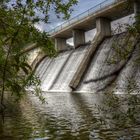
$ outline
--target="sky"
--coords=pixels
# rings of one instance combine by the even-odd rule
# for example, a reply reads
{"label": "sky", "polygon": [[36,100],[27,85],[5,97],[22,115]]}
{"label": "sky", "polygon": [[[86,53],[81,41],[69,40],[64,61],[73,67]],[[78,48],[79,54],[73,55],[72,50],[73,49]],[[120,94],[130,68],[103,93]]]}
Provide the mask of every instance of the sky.
{"label": "sky", "polygon": [[[70,18],[72,18],[82,13],[83,12],[84,12],[100,3],[106,0],[79,0],[78,4],[73,6],[73,10],[74,10],[72,13]],[[42,23],[37,25],[35,26],[42,31],[48,31],[60,25],[64,22],[63,19],[58,19],[53,12],[51,13],[50,14],[50,24],[47,25]]]}

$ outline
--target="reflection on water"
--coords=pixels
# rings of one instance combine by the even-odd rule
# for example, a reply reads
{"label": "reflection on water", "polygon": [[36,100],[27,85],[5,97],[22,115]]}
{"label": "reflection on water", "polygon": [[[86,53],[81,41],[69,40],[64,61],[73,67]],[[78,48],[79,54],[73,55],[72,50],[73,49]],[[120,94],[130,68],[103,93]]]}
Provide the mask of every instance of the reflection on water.
{"label": "reflection on water", "polygon": [[[139,117],[140,107],[138,104],[140,103],[137,97],[132,94],[132,97],[126,98],[119,97],[104,94],[78,93],[44,93],[45,98],[46,96],[47,103],[42,105],[36,97],[31,97],[24,99],[21,103],[13,104],[9,104],[9,107],[5,113],[4,120],[4,125],[2,122],[2,117],[0,123],[0,140],[140,140],[140,122]],[[123,104],[119,104],[123,102]]]}

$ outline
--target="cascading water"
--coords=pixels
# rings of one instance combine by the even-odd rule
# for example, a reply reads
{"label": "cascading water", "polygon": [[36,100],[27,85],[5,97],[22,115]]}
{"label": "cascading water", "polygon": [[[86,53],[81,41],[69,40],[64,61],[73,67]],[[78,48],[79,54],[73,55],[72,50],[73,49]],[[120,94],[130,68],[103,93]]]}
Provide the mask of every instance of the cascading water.
{"label": "cascading water", "polygon": [[47,57],[40,63],[40,64],[37,69],[36,71],[36,75],[40,78],[41,81],[43,77],[46,70],[49,66],[52,60]]}
{"label": "cascading water", "polygon": [[[41,87],[43,91],[47,91],[53,84],[54,83],[56,78],[60,73],[61,72],[61,68],[64,67],[64,66],[69,58],[71,54],[72,51],[67,51],[69,52],[64,52],[59,54],[57,57],[53,58],[47,58],[42,61],[40,65],[42,65],[41,72],[37,72],[40,74],[37,74],[39,77],[41,81]],[[38,68],[37,71],[39,71]]]}
{"label": "cascading water", "polygon": [[[109,87],[115,87],[115,89],[124,88],[128,87],[128,76],[131,75],[131,77],[140,77],[139,70],[138,66],[134,66],[134,58],[138,58],[138,52],[139,49],[134,50],[136,44],[136,40],[134,38],[130,37],[128,42],[127,40],[128,34],[126,33],[121,33],[123,34],[115,35],[113,36],[105,39],[97,49],[91,61],[89,66],[86,71],[80,84],[76,91],[77,92],[95,92],[102,91]],[[43,91],[62,92],[70,92],[71,88],[69,87],[69,83],[70,83],[74,75],[80,64],[80,63],[84,57],[88,47],[90,46],[86,45],[75,49],[60,53],[56,58],[46,58],[41,62],[36,71],[36,74],[40,77],[41,81],[41,86]],[[135,52],[128,54],[128,55],[125,59],[121,58],[122,53],[124,55],[129,48],[130,46],[130,41],[131,43],[131,49]],[[140,80],[135,80],[138,86],[139,81]],[[133,74],[134,70],[136,72],[134,76]],[[115,86],[111,83],[117,84]],[[134,78],[137,79],[139,78]]]}
{"label": "cascading water", "polygon": [[[83,91],[87,92],[87,91],[91,92],[95,92],[102,91],[109,87],[116,81],[117,77],[121,72],[124,68],[129,58],[124,59],[121,55],[127,52],[124,52],[124,50],[128,50],[128,46],[126,38],[127,34],[126,33],[122,33],[124,34],[116,35],[105,40],[104,41],[99,47],[95,55],[91,61],[91,63],[83,79],[83,80],[79,86],[78,91]],[[131,48],[134,48],[135,42],[134,38],[130,38],[129,41],[131,41]],[[120,81],[121,84],[124,81],[121,80]],[[124,82],[126,81],[128,79],[125,79]],[[130,55],[126,56],[129,57],[129,56]]]}
{"label": "cascading water", "polygon": [[73,52],[69,60],[63,69],[63,70],[60,74],[58,78],[55,82],[51,89],[51,90],[60,91],[71,91],[71,90],[69,86],[69,84],[71,80],[74,75],[74,74],[83,58],[86,51],[88,47],[89,46],[84,46],[86,47],[80,47]]}
{"label": "cascading water", "polygon": [[130,93],[139,93],[140,91],[140,84],[139,80],[140,76],[140,67],[139,63],[140,57],[140,48],[138,43],[135,47],[135,49],[130,57],[130,60],[128,62],[125,66],[123,70],[117,78],[116,82],[115,83],[116,86],[114,90],[115,91],[118,93],[123,93],[121,92],[125,93],[129,92]]}

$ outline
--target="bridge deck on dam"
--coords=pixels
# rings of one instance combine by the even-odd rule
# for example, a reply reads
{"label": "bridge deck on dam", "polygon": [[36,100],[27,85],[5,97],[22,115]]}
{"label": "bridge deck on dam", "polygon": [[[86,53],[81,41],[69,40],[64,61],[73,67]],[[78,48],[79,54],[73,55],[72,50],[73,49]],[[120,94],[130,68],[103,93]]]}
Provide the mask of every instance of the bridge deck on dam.
{"label": "bridge deck on dam", "polygon": [[[77,29],[81,29],[85,31],[87,31],[96,28],[96,18],[100,17],[104,17],[109,19],[112,21],[131,14],[135,12],[134,11],[133,6],[131,6],[128,4],[128,0],[105,0],[105,1],[90,9],[75,17],[65,22],[59,26],[49,32],[50,33],[50,37],[53,38],[59,37],[64,38],[68,38],[72,37],[72,30]],[[129,6],[129,11],[128,9]]]}

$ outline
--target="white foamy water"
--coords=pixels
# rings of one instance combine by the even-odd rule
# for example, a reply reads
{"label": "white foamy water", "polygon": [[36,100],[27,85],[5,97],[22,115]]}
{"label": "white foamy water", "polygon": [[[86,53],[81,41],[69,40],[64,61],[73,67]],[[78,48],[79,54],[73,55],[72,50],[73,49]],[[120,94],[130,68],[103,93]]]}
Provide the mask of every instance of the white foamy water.
{"label": "white foamy water", "polygon": [[[97,49],[95,53],[92,57],[91,61],[76,91],[85,92],[95,92],[102,91],[109,87],[115,88],[113,89],[118,92],[121,89],[125,89],[129,87],[129,79],[133,79],[135,83],[135,87],[133,86],[135,88],[140,87],[139,76],[140,78],[140,70],[139,65],[134,63],[138,59],[140,52],[140,51],[138,47],[134,47],[136,43],[135,39],[134,38],[130,38],[128,42],[126,41],[127,35],[127,33],[122,33],[122,34],[111,36],[113,37],[107,38],[105,39]],[[82,46],[74,50],[70,50],[65,52],[60,53],[56,58],[50,58],[46,57],[40,64],[37,68],[36,73],[36,74],[41,80],[41,86],[43,91],[60,92],[71,92],[71,88],[69,86],[70,83],[81,62],[84,57],[87,50],[88,46]],[[121,58],[122,54],[126,53],[126,52],[130,46],[130,41],[131,43],[132,50],[133,52],[131,56],[131,52],[125,59]],[[111,62],[116,61],[115,64]]]}

